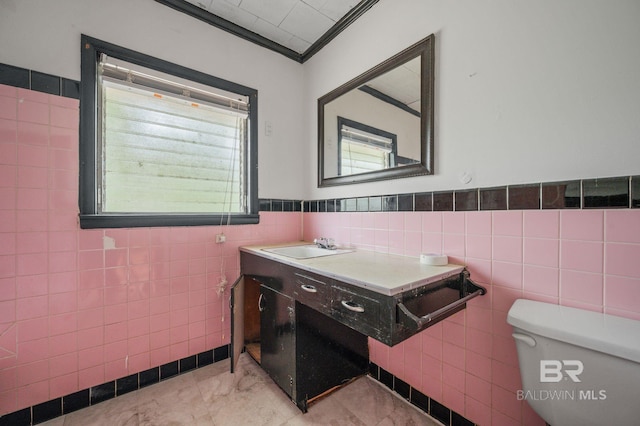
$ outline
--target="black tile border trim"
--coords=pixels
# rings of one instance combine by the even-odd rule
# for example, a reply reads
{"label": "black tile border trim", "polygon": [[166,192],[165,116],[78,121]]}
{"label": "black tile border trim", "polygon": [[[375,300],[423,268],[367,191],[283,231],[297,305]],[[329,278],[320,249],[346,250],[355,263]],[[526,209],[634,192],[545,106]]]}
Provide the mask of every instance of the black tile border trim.
{"label": "black tile border trim", "polygon": [[[259,211],[264,212],[301,212],[303,202],[300,200],[274,199],[269,199],[259,198]],[[325,211],[331,211],[325,205]],[[317,210],[317,203],[316,208]]]}
{"label": "black tile border trim", "polygon": [[66,97],[75,99],[79,99],[80,93],[80,82],[78,81],[39,72],[2,63],[0,63],[0,84],[27,89],[44,93]]}
{"label": "black tile border trim", "polygon": [[90,406],[145,387],[160,382],[164,380],[229,358],[229,344],[193,355],[159,366],[86,389],[10,413],[0,416],[0,426],[28,426],[46,421]]}
{"label": "black tile border trim", "polygon": [[604,178],[594,178],[556,182],[511,185],[495,187],[444,191],[397,194],[303,201],[303,212],[369,212],[426,211],[481,211],[514,210],[618,208],[640,208],[640,175]]}
{"label": "black tile border trim", "polygon": [[446,426],[472,426],[475,424],[463,416],[450,409],[434,399],[429,397],[374,363],[370,363],[368,371],[370,376],[390,389],[422,411],[441,422]]}

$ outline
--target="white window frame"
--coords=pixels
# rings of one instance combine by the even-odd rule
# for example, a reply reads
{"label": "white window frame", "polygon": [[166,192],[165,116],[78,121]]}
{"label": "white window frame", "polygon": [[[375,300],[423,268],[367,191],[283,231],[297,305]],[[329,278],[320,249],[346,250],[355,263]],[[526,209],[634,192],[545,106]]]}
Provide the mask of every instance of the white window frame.
{"label": "white window frame", "polygon": [[[346,175],[363,174],[382,171],[395,166],[397,154],[397,135],[362,123],[339,116],[338,117],[338,156],[337,160],[339,177],[343,175],[343,168],[349,160],[344,158],[345,146],[352,143],[358,144],[364,147],[368,147],[372,150],[379,150],[384,152],[384,159],[385,163],[381,169],[364,170],[359,172],[352,172],[346,173]],[[348,136],[350,134],[354,135],[352,137]]]}

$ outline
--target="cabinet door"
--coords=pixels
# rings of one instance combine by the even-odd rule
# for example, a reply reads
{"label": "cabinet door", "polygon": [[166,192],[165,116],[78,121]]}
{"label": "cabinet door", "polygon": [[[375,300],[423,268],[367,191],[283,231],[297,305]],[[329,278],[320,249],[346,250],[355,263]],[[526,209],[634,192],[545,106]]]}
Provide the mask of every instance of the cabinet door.
{"label": "cabinet door", "polygon": [[235,371],[239,357],[244,349],[244,298],[245,287],[244,276],[240,276],[233,285],[231,289],[231,296],[230,300],[231,306],[231,328],[232,332],[231,349],[231,374]]}
{"label": "cabinet door", "polygon": [[294,391],[295,373],[295,309],[293,299],[277,292],[261,284],[260,308],[261,360],[261,366],[272,378],[291,398],[295,399]]}

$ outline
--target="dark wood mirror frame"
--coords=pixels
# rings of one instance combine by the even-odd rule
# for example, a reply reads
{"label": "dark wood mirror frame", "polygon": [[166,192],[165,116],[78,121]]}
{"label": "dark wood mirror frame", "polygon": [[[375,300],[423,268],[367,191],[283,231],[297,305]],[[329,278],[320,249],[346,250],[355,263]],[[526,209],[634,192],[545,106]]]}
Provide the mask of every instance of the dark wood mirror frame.
{"label": "dark wood mirror frame", "polygon": [[[318,99],[318,187],[322,187],[369,182],[423,175],[429,175],[434,173],[434,64],[435,60],[434,49],[434,36],[433,34],[406,49]],[[421,57],[420,90],[420,139],[421,151],[419,163],[381,170],[349,175],[330,177],[325,177],[325,150],[324,109],[325,105],[350,91],[383,74],[417,57]]]}

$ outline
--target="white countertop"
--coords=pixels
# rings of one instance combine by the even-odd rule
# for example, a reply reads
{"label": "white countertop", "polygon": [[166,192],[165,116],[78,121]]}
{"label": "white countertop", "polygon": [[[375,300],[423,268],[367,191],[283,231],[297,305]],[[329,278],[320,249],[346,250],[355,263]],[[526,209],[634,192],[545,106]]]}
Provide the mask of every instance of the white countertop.
{"label": "white countertop", "polygon": [[373,252],[359,249],[353,252],[305,259],[298,259],[269,252],[262,250],[270,248],[310,244],[306,242],[296,242],[283,244],[240,247],[242,251],[275,260],[285,264],[333,278],[341,281],[386,295],[393,295],[432,283],[460,273],[465,266],[451,264],[440,266],[421,264],[418,257],[413,257]]}

